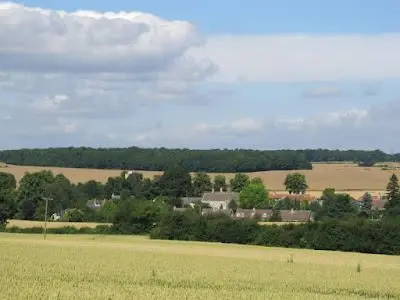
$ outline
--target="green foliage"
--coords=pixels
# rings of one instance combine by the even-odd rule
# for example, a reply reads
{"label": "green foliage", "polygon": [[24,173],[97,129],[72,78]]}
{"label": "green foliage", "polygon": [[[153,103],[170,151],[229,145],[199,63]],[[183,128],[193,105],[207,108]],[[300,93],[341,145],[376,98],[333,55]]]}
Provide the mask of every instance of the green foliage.
{"label": "green foliage", "polygon": [[114,216],[112,230],[119,233],[128,234],[132,234],[147,233],[157,225],[163,214],[166,214],[169,206],[161,201],[146,201],[135,199],[125,201],[121,201]]}
{"label": "green foliage", "polygon": [[387,191],[387,195],[386,193],[387,198],[389,201],[394,198],[395,198],[399,195],[400,191],[399,183],[398,182],[398,178],[396,174],[392,174],[392,175],[389,180],[389,182],[386,189]]}
{"label": "green foliage", "polygon": [[118,203],[115,201],[109,200],[111,201],[106,201],[106,203],[102,206],[97,214],[98,216],[98,221],[109,223],[112,222],[117,211],[118,207]]}
{"label": "green foliage", "polygon": [[[288,210],[293,209],[298,210],[302,209],[306,209],[308,208],[303,208],[307,205],[303,203],[302,204],[299,200],[288,198],[290,197],[285,197],[285,198],[278,201],[276,203],[274,206],[275,209],[282,210]],[[307,201],[304,202],[308,203]]]}
{"label": "green foliage", "polygon": [[242,190],[239,195],[239,205],[240,207],[245,209],[260,208],[264,208],[268,207],[268,192],[263,184],[254,183],[250,183],[245,187]]}
{"label": "green foliage", "polygon": [[255,184],[263,184],[263,182],[261,178],[259,177],[255,177],[251,179],[250,182],[250,183]]}
{"label": "green foliage", "polygon": [[94,180],[90,180],[86,182],[78,186],[87,197],[89,199],[102,199],[105,197],[105,193],[104,188],[101,182],[98,182]]}
{"label": "green foliage", "polygon": [[7,220],[11,218],[15,213],[16,207],[15,203],[15,199],[16,195],[15,190],[11,189],[0,189],[0,230],[6,224]]}
{"label": "green foliage", "polygon": [[294,193],[295,194],[304,194],[308,187],[306,180],[305,175],[297,172],[289,174],[288,174],[285,179],[284,184],[286,189],[290,194]]}
{"label": "green foliage", "polygon": [[275,207],[272,211],[272,214],[269,220],[269,221],[274,222],[281,222],[282,220],[281,216],[280,211],[279,209],[275,209]]}
{"label": "green foliage", "polygon": [[364,216],[368,218],[371,216],[372,204],[372,197],[370,193],[365,193],[362,197],[362,201],[361,216]]}
{"label": "green foliage", "polygon": [[250,180],[248,175],[243,173],[236,173],[234,177],[230,181],[230,185],[233,192],[241,192],[242,189],[250,183]]}
{"label": "green foliage", "polygon": [[216,175],[214,178],[214,182],[213,187],[216,191],[220,191],[222,188],[222,191],[226,191],[227,189],[226,177],[223,175]]}
{"label": "green foliage", "polygon": [[232,209],[232,211],[235,215],[238,207],[238,206],[237,202],[233,199],[228,203],[228,207],[231,211]]}
{"label": "green foliage", "polygon": [[172,166],[180,164],[187,170],[191,172],[249,172],[271,170],[285,170],[312,169],[311,160],[306,158],[307,153],[292,150],[276,151],[245,150],[241,149],[235,150],[196,150],[156,148],[150,149],[134,147],[126,148],[110,148],[96,149],[84,147],[78,148],[68,147],[70,148],[28,149],[0,151],[0,160],[10,164],[42,166],[71,167],[83,168],[144,170],[163,171]]}
{"label": "green foliage", "polygon": [[212,189],[212,185],[211,178],[207,173],[201,172],[195,174],[193,180],[193,195],[198,197],[202,196],[203,193],[207,191],[211,191]]}
{"label": "green foliage", "polygon": [[0,172],[0,190],[3,190],[16,189],[16,180],[13,174],[2,172]]}
{"label": "green foliage", "polygon": [[291,224],[278,226],[274,225],[265,226],[259,225],[253,220],[236,220],[223,215],[217,215],[205,217],[189,212],[182,213],[175,212],[164,215],[159,225],[152,230],[150,237],[154,239],[185,240],[192,240],[227,243],[250,244],[279,247],[305,248],[319,250],[329,250],[385,254],[400,255],[400,222],[374,221],[364,219],[340,220],[329,220],[296,225]]}
{"label": "green foliage", "polygon": [[332,189],[325,189],[323,193],[323,198],[322,196],[323,203],[321,208],[316,212],[315,217],[318,220],[330,218],[339,219],[347,217],[354,217],[356,212],[355,208],[352,204],[352,199],[350,195],[346,194],[338,194]]}
{"label": "green foliage", "polygon": [[177,198],[192,195],[193,191],[192,181],[190,173],[186,169],[179,165],[175,165],[177,166],[169,167],[159,179],[157,183],[158,187],[162,194],[160,195],[167,196]]}
{"label": "green foliage", "polygon": [[79,209],[73,208],[69,208],[71,209],[66,209],[64,213],[63,220],[70,222],[84,222],[85,220],[85,215],[83,211]]}
{"label": "green foliage", "polygon": [[44,198],[50,196],[46,188],[48,185],[54,183],[55,179],[52,172],[47,170],[34,173],[26,173],[21,180],[19,185],[17,201],[18,201],[18,216],[22,219],[30,220],[37,219],[38,215],[36,211],[39,207],[39,206],[44,204]]}
{"label": "green foliage", "polygon": [[385,205],[385,211],[384,213],[385,217],[400,217],[400,190],[398,180],[396,174],[393,174],[390,178],[389,182],[387,186],[387,202]]}

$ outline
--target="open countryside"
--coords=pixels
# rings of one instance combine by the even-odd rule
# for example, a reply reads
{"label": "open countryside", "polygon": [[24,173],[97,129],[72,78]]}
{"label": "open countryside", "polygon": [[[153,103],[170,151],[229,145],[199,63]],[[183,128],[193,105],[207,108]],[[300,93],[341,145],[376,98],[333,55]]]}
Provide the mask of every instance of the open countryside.
{"label": "open countryside", "polygon": [[[268,189],[279,192],[286,190],[283,184],[286,174],[294,172],[299,172],[305,175],[309,186],[307,193],[319,197],[324,189],[328,187],[334,188],[339,192],[345,192],[356,198],[360,197],[367,191],[374,195],[378,195],[383,194],[386,187],[388,177],[394,173],[400,175],[400,169],[396,168],[400,164],[396,163],[378,163],[373,167],[360,167],[356,164],[346,163],[313,163],[313,170],[273,171],[254,172],[248,173],[251,178],[260,177]],[[3,164],[0,167],[0,171],[10,173],[14,175],[18,182],[26,172],[37,172],[43,170],[50,170],[55,174],[64,174],[72,183],[86,182],[90,180],[94,180],[105,183],[109,177],[119,176],[123,170],[95,169],[72,168],[50,167],[26,166],[9,165]],[[156,175],[161,175],[163,172],[151,171],[139,171],[146,178],[152,178]],[[226,176],[227,180],[232,179],[235,173],[209,173],[211,177],[221,174]],[[383,165],[391,166],[389,168],[381,167]]]}
{"label": "open countryside", "polygon": [[28,235],[0,234],[0,257],[3,275],[0,280],[0,289],[4,299],[154,299],[334,299],[400,299],[400,263],[398,257],[392,256],[276,248],[191,242],[165,241],[150,240],[145,237],[90,236],[84,235],[49,235],[47,240],[43,241],[39,235]]}

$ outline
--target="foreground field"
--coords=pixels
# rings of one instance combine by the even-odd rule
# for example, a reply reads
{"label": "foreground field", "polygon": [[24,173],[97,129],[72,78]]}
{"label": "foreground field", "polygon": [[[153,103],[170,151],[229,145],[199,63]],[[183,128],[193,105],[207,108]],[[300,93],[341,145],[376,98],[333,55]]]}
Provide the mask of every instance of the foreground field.
{"label": "foreground field", "polygon": [[[0,287],[3,299],[260,299],[331,299],[400,298],[400,258],[378,255],[366,255],[351,253],[326,252],[201,243],[168,241],[152,241],[142,237],[92,236],[61,236],[49,235],[46,242],[38,235],[0,234],[0,264],[3,276],[0,277]],[[357,272],[357,263],[361,264],[361,272]]]}
{"label": "foreground field", "polygon": [[[341,192],[347,192],[355,197],[359,197],[366,191],[370,191],[374,196],[384,192],[389,178],[392,173],[397,173],[400,177],[400,170],[383,170],[379,167],[363,168],[353,164],[335,164],[331,163],[327,164],[318,163],[313,165],[313,170],[309,170],[299,171],[306,176],[309,187],[309,193],[319,197],[322,190],[327,187],[332,187]],[[73,182],[84,182],[90,180],[95,180],[105,182],[109,176],[119,176],[122,170],[109,170],[87,169],[47,167],[36,167],[18,166],[8,165],[10,166],[0,168],[0,171],[12,173],[19,181],[26,172],[34,172],[46,169],[52,170],[55,174],[62,173]],[[268,188],[274,191],[284,191],[283,184],[285,177],[290,171],[269,171],[267,172],[257,172],[248,174],[252,177],[260,176]],[[138,171],[143,173],[145,177],[151,178],[162,173],[150,171]],[[235,175],[231,173],[223,173],[229,179]],[[217,174],[209,174],[214,177]]]}

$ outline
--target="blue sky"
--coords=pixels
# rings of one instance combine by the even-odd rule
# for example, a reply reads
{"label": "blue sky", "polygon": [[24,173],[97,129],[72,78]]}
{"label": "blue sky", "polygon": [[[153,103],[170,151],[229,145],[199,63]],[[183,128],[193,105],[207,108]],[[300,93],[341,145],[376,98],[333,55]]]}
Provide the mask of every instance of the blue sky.
{"label": "blue sky", "polygon": [[20,1],[29,6],[36,6],[71,11],[82,9],[102,11],[137,10],[151,13],[169,19],[180,19],[189,21],[197,26],[203,31],[210,34],[232,33],[237,34],[271,34],[301,32],[314,33],[371,33],[396,32],[400,30],[400,22],[398,15],[400,8],[400,2],[396,0],[384,0],[380,1],[372,0],[305,0],[301,1],[285,0],[252,0],[246,1],[236,0],[230,1],[226,0],[216,1],[208,0],[196,1],[174,0],[167,1],[155,0],[138,1],[132,0],[128,1],[68,0],[43,0],[41,1]]}
{"label": "blue sky", "polygon": [[[220,148],[229,147],[274,149],[283,148],[352,148],[393,150],[400,152],[400,143],[394,137],[400,133],[397,117],[400,112],[400,38],[399,1],[348,0],[324,1],[310,0],[191,1],[111,1],[43,0],[39,1],[21,1],[12,5],[0,3],[0,92],[0,135],[3,148],[66,146],[155,146],[201,148]],[[104,12],[115,12],[112,17]],[[144,12],[141,16],[131,12]]]}

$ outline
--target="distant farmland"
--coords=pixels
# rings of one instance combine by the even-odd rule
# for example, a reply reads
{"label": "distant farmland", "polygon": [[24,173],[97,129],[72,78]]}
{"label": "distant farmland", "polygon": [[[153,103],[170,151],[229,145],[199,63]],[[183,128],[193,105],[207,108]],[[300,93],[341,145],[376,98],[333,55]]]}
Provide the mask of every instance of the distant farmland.
{"label": "distant farmland", "polygon": [[[313,170],[306,170],[298,171],[306,175],[309,187],[309,193],[315,195],[319,195],[324,188],[329,187],[335,188],[338,191],[344,191],[349,193],[355,197],[360,197],[366,190],[375,195],[384,191],[389,178],[392,173],[397,173],[400,177],[400,170],[385,170],[380,167],[359,167],[355,164],[345,163],[317,163],[313,165]],[[51,171],[56,174],[62,173],[74,183],[83,182],[90,180],[96,180],[104,183],[111,176],[119,176],[123,170],[91,169],[65,168],[55,167],[43,167],[21,166],[8,165],[7,167],[0,165],[0,171],[14,174],[17,180],[21,179],[25,172],[35,172],[46,169]],[[259,176],[270,190],[277,191],[284,191],[283,181],[287,174],[294,171],[267,171],[261,172],[247,173],[252,177]],[[161,175],[163,172],[151,171],[137,171],[142,173],[147,178],[152,178],[156,175]],[[228,180],[234,176],[234,173],[209,173],[213,177],[218,174],[222,174],[226,176]]]}

